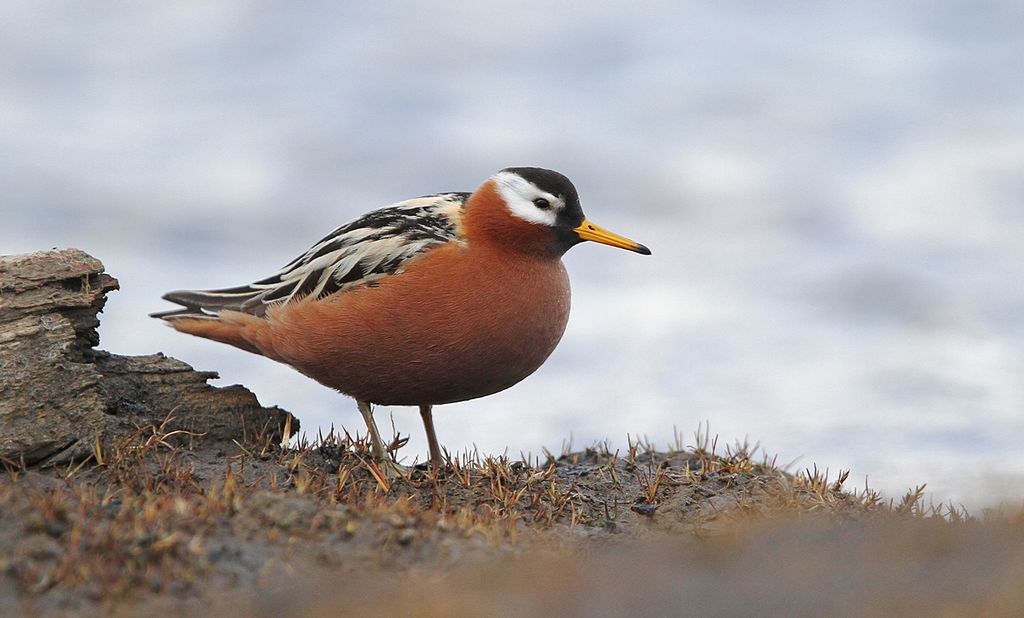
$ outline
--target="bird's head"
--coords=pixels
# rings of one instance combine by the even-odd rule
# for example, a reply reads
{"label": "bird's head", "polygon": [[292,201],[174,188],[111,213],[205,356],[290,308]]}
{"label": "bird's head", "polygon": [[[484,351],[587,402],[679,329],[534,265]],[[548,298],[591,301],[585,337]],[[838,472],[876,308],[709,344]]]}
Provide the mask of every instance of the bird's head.
{"label": "bird's head", "polygon": [[512,216],[535,226],[543,226],[553,237],[553,247],[559,255],[580,242],[591,241],[625,249],[646,255],[652,253],[646,246],[604,229],[592,223],[584,216],[576,188],[566,176],[552,170],[530,167],[511,167],[503,170],[491,178],[494,188],[507,210]]}

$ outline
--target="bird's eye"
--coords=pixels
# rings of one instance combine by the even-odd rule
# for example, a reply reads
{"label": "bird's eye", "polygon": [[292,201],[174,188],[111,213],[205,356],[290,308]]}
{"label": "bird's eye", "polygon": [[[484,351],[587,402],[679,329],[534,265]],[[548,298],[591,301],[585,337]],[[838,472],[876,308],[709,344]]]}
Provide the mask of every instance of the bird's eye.
{"label": "bird's eye", "polygon": [[537,198],[533,200],[534,205],[539,209],[545,210],[550,209],[551,205],[547,199],[543,198]]}

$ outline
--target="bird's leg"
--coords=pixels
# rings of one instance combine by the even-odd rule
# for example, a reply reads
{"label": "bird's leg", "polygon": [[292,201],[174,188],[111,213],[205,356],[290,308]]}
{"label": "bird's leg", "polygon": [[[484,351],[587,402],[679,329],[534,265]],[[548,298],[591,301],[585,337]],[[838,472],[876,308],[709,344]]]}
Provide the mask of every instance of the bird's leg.
{"label": "bird's leg", "polygon": [[428,440],[431,466],[439,470],[443,462],[440,448],[437,439],[432,418],[432,405],[421,405],[419,408],[424,425],[426,434]]}
{"label": "bird's leg", "polygon": [[363,418],[366,425],[371,443],[371,449],[374,458],[389,478],[393,478],[397,476],[404,476],[408,473],[406,467],[398,464],[392,458],[381,439],[379,431],[374,420],[371,404],[369,402],[357,401],[357,406]]}

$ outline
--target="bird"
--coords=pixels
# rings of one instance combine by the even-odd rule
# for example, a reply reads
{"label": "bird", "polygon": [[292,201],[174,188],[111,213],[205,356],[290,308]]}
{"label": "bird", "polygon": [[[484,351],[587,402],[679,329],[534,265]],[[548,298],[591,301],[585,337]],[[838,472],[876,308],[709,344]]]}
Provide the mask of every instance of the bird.
{"label": "bird", "polygon": [[178,331],[220,342],[287,364],[318,382],[353,398],[367,427],[372,456],[391,477],[405,472],[385,446],[373,417],[373,405],[418,406],[428,442],[430,466],[438,470],[444,462],[433,424],[432,407],[487,396],[511,387],[537,370],[559,344],[570,316],[570,282],[561,257],[573,246],[588,240],[650,256],[648,247],[598,226],[585,217],[575,185],[562,173],[536,167],[508,167],[487,179],[475,191],[438,193],[403,201],[372,211],[332,231],[274,274],[246,285],[221,289],[171,291],[162,297],[180,307],[152,314]]}

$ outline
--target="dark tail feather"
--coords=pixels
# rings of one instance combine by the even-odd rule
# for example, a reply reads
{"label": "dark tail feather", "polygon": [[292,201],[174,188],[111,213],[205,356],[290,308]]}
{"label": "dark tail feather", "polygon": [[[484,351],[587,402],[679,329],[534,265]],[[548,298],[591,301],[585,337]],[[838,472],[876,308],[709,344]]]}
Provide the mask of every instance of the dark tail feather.
{"label": "dark tail feather", "polygon": [[[264,290],[254,289],[246,286],[221,290],[199,291],[181,290],[167,293],[162,298],[182,306],[181,308],[149,314],[151,317],[168,320],[172,320],[176,318],[199,318],[216,319],[219,312],[225,310],[241,311],[253,314],[253,303],[247,303],[263,294]],[[255,307],[261,307],[260,303],[256,302]]]}
{"label": "dark tail feather", "polygon": [[216,316],[205,313],[198,309],[179,308],[170,310],[150,313],[149,317],[167,320],[172,320],[176,318],[199,318],[216,319]]}

